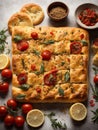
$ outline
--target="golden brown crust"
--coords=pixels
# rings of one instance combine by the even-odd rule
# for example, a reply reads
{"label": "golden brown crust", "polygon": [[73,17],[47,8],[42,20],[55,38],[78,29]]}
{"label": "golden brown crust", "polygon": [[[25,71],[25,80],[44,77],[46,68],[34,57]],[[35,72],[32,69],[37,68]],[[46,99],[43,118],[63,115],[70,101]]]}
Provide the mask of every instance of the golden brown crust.
{"label": "golden brown crust", "polygon": [[[36,28],[27,27],[23,28],[19,27],[15,27],[13,30],[12,35],[12,44],[13,50],[12,49],[13,56],[12,56],[13,78],[13,85],[12,89],[13,97],[18,100],[20,101],[35,102],[69,102],[69,103],[73,102],[84,101],[87,99],[88,93],[88,62],[89,56],[88,58],[89,44],[89,37],[88,32],[84,30],[79,28],[63,27],[58,28],[50,27],[34,27]],[[14,41],[14,36],[18,36],[17,35],[22,37],[22,38],[28,42],[29,46],[28,50],[22,51],[18,50],[17,45],[18,43]],[[18,75],[21,73],[26,73],[27,77],[27,79],[26,84],[30,86],[29,87],[26,91],[22,89],[18,79]],[[71,41],[77,41],[81,43],[81,53],[77,54],[72,54],[70,50]],[[51,59],[49,60],[43,60],[41,54],[44,50],[48,50],[52,52]],[[55,85],[49,85],[45,83],[45,77],[46,75],[50,75],[49,80],[55,80]],[[38,33],[38,39],[34,40],[31,36],[32,31]],[[36,66],[36,70],[32,70],[31,66],[32,64]],[[51,72],[55,73],[56,78],[54,77],[56,79],[53,79],[53,75],[51,75]],[[81,35],[84,36],[81,40]],[[52,44],[46,44],[50,42]]]}
{"label": "golden brown crust", "polygon": [[33,23],[33,25],[37,25],[41,23],[43,21],[44,17],[44,13],[42,9],[39,5],[31,3],[32,4],[27,4],[22,7],[20,11],[21,12],[28,14],[31,18]]}
{"label": "golden brown crust", "polygon": [[19,12],[14,14],[13,14],[9,20],[8,23],[8,28],[10,33],[12,33],[12,31],[13,27],[18,26],[32,26],[33,24],[31,18],[30,19],[29,15],[26,14],[21,12],[22,13]]}

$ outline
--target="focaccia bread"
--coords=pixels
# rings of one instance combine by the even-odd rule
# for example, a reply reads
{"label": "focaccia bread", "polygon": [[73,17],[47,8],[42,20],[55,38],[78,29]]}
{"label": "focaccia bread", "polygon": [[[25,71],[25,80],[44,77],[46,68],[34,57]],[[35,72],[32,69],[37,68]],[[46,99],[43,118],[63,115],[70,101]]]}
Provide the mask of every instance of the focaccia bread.
{"label": "focaccia bread", "polygon": [[89,51],[89,36],[88,32],[80,28],[68,27],[61,27],[57,28],[53,27],[35,27],[33,28],[29,27],[25,27],[23,28],[19,26],[18,26],[13,29],[12,34],[12,65],[13,71],[12,88],[12,92],[13,98],[14,98],[19,101],[30,102],[42,102],[40,103],[49,102],[66,102],[70,103],[75,102],[81,102],[87,100],[88,94],[88,63],[89,55],[88,57]]}

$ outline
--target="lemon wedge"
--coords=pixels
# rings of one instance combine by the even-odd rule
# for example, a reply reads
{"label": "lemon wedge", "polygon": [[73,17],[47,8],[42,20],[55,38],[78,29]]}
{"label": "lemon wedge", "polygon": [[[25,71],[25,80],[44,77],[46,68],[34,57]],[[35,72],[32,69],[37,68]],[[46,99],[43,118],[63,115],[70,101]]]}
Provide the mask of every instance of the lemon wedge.
{"label": "lemon wedge", "polygon": [[7,68],[10,66],[10,58],[5,54],[0,54],[0,70]]}
{"label": "lemon wedge", "polygon": [[27,113],[26,120],[29,126],[30,125],[32,127],[36,127],[34,128],[41,126],[44,122],[45,119],[44,116],[43,112],[37,109],[34,109],[32,110]]}
{"label": "lemon wedge", "polygon": [[87,115],[87,109],[84,104],[80,103],[74,103],[70,108],[70,110],[69,110],[71,118],[75,120],[76,121],[81,121],[85,119]]}

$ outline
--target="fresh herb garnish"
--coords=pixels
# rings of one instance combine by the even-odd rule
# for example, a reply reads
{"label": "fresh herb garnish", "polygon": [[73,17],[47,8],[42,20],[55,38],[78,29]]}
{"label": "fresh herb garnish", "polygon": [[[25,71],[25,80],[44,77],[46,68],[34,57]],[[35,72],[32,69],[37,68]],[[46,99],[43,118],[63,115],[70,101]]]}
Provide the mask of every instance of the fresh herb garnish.
{"label": "fresh herb garnish", "polygon": [[98,73],[98,69],[94,67],[92,68],[94,71],[95,75],[97,75]]}
{"label": "fresh herb garnish", "polygon": [[83,40],[81,40],[81,41],[83,45],[83,46],[87,46],[88,45],[87,41]]}
{"label": "fresh herb garnish", "polygon": [[33,50],[33,53],[38,56],[40,55],[40,52],[36,50]]}
{"label": "fresh herb garnish", "polygon": [[8,29],[4,30],[1,30],[0,33],[0,53],[3,53],[5,50],[5,45],[9,43],[7,41],[6,43],[7,35],[6,34],[7,30]]}
{"label": "fresh herb garnish", "polygon": [[30,87],[30,85],[28,84],[22,84],[19,88],[25,91],[27,91]]}
{"label": "fresh herb garnish", "polygon": [[21,36],[17,35],[16,36],[15,35],[13,39],[16,43],[19,42],[23,39]]}
{"label": "fresh herb garnish", "polygon": [[23,100],[24,99],[26,95],[24,94],[18,94],[16,97],[17,100]]}
{"label": "fresh herb garnish", "polygon": [[58,90],[60,96],[64,96],[64,91],[60,86]]}
{"label": "fresh herb garnish", "polygon": [[66,63],[62,61],[61,63],[61,67],[62,66]]}
{"label": "fresh herb garnish", "polygon": [[65,123],[63,125],[61,121],[57,121],[56,117],[55,119],[53,118],[55,115],[55,113],[53,112],[49,113],[51,114],[46,114],[48,118],[49,118],[51,122],[51,126],[55,129],[66,130],[67,128],[67,127]]}
{"label": "fresh herb garnish", "polygon": [[65,82],[69,81],[70,77],[70,76],[69,72],[66,72],[64,76],[64,78]]}
{"label": "fresh herb garnish", "polygon": [[95,97],[96,102],[98,102],[98,87],[93,87],[92,83],[90,86],[91,86],[93,93],[94,99]]}
{"label": "fresh herb garnish", "polygon": [[55,41],[53,40],[47,40],[49,41],[45,41],[42,43],[47,45],[50,44],[54,44]]}
{"label": "fresh herb garnish", "polygon": [[40,69],[40,71],[34,71],[35,74],[40,75],[38,74],[43,74],[45,70],[44,65],[42,62]]}
{"label": "fresh herb garnish", "polygon": [[93,117],[91,118],[94,123],[98,124],[98,108],[94,111],[91,112],[95,115]]}
{"label": "fresh herb garnish", "polygon": [[24,59],[21,59],[22,65],[25,70],[25,64]]}

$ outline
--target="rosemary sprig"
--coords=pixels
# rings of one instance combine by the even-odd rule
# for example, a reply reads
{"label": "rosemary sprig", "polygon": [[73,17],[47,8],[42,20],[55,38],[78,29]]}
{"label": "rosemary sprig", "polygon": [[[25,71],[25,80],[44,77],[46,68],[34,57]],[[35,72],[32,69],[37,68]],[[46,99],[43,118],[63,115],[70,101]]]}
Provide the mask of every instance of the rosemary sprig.
{"label": "rosemary sprig", "polygon": [[94,123],[98,124],[98,108],[94,111],[92,111],[92,112],[94,116],[91,118]]}
{"label": "rosemary sprig", "polygon": [[91,83],[90,85],[93,92],[93,96],[94,96],[96,102],[98,102],[98,87],[93,87],[93,85]]}
{"label": "rosemary sprig", "polygon": [[65,123],[63,125],[61,121],[57,121],[56,117],[55,119],[53,118],[55,115],[55,113],[53,112],[49,113],[51,114],[46,114],[48,118],[49,118],[51,122],[51,126],[55,129],[58,130],[56,129],[65,130],[67,129],[67,127]]}
{"label": "rosemary sprig", "polygon": [[97,75],[98,73],[98,69],[94,67],[92,68],[94,71],[95,75]]}
{"label": "rosemary sprig", "polygon": [[0,53],[3,53],[5,50],[5,45],[9,43],[7,41],[6,43],[7,36],[6,31],[7,33],[7,29],[4,30],[4,29],[0,31]]}

